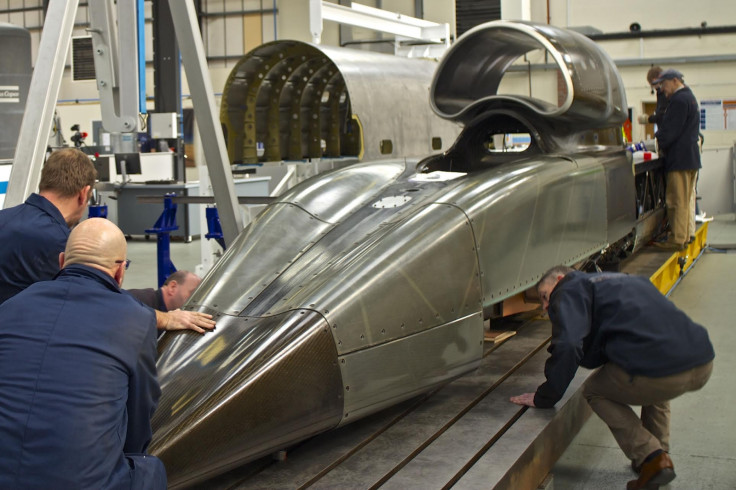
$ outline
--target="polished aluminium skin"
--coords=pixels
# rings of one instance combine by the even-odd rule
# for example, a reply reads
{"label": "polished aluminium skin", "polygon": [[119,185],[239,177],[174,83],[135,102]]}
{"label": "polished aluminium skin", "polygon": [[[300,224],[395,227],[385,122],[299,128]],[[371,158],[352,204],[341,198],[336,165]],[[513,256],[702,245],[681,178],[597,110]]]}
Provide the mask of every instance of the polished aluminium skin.
{"label": "polished aluminium skin", "polygon": [[[636,220],[633,170],[623,148],[619,126],[625,118],[626,103],[622,83],[609,57],[585,37],[553,27],[500,21],[475,28],[459,39],[440,64],[430,91],[432,107],[441,116],[463,122],[465,128],[450,151],[420,160],[390,160],[360,163],[310,179],[281,196],[246,228],[196,290],[186,307],[216,315],[218,329],[206,335],[168,334],[160,344],[159,375],[163,394],[153,422],[155,432],[150,451],[165,461],[171,486],[194,483],[429,390],[477,367],[482,357],[484,311],[534,284],[546,269],[556,264],[579,262],[633,232]],[[560,69],[566,95],[557,107],[530,97],[496,95],[497,83],[519,55],[543,46]],[[490,152],[492,134],[529,133],[532,144],[521,152]]]}
{"label": "polished aluminium skin", "polygon": [[[373,52],[316,45],[288,40],[268,43],[254,49],[243,57],[232,70],[224,88],[221,109],[221,120],[225,133],[231,163],[251,163],[312,158],[332,158],[349,157],[366,161],[392,157],[421,156],[448,149],[459,133],[460,126],[433,113],[427,102],[427,95],[437,63],[426,59],[409,59]],[[259,155],[258,143],[262,143],[262,154]]]}

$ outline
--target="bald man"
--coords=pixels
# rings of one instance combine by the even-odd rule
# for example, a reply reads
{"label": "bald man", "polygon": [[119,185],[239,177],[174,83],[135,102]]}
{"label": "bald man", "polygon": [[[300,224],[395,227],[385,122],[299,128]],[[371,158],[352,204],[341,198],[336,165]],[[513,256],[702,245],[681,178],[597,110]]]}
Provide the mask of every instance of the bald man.
{"label": "bald man", "polygon": [[127,289],[128,292],[145,304],[157,310],[165,312],[178,309],[185,304],[193,292],[201,282],[201,278],[194,273],[184,270],[178,270],[170,275],[165,281],[161,288],[156,290],[152,288],[134,289]]}
{"label": "bald man", "polygon": [[152,435],[150,420],[161,395],[156,373],[156,321],[154,312],[121,290],[127,262],[125,237],[112,222],[98,217],[83,222],[72,231],[59,261],[61,270],[54,280],[35,283],[0,305],[0,394],[0,488],[111,488],[166,489],[166,474],[161,460],[145,454]]}

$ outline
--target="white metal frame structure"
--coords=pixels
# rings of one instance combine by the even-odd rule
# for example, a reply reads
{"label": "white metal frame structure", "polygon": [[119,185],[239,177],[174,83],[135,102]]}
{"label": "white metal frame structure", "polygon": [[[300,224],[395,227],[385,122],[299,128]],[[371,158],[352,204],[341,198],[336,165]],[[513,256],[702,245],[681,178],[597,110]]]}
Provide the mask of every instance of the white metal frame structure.
{"label": "white metal frame structure", "polygon": [[[138,51],[136,2],[117,2],[117,24],[113,12],[112,5],[107,1],[98,1],[89,4],[90,24],[88,31],[92,38],[97,86],[100,96],[101,113],[105,130],[112,133],[139,131],[139,93],[137,56],[132,55]],[[120,46],[125,46],[125,55],[120,52]]]}
{"label": "white metal frame structure", "polygon": [[46,19],[55,19],[44,26],[39,45],[38,54],[30,84],[28,98],[20,130],[4,204],[5,209],[23,203],[28,195],[37,189],[53,119],[62,77],[64,71],[66,55],[69,49],[73,27],[79,0],[49,0]]}
{"label": "white metal frame structure", "polygon": [[[441,24],[367,6],[354,2],[348,7],[321,0],[310,0],[310,30],[314,44],[320,44],[324,20],[334,21],[343,24],[366,28],[395,35],[395,54],[408,57],[440,57],[450,46],[450,27],[448,23]],[[418,45],[403,45],[403,41],[419,41],[423,43]]]}
{"label": "white metal frame structure", "polygon": [[[22,203],[30,193],[37,189],[61,82],[79,0],[50,0],[30,87],[4,206],[9,207]],[[176,34],[189,84],[214,194],[218,209],[225,242],[230,245],[244,226],[235,192],[223,135],[219,124],[202,41],[192,0],[177,0],[170,3]],[[138,131],[138,104],[137,49],[130,49],[130,42],[136,43],[135,28],[135,2],[117,2],[117,29],[112,13],[112,0],[89,0],[90,22],[101,103],[103,124],[107,130],[129,133]]]}

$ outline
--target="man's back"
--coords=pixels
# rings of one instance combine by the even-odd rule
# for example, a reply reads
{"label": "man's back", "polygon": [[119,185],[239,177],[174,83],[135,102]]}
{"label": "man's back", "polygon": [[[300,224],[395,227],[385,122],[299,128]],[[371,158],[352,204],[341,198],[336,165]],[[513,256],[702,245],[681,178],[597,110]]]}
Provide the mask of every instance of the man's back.
{"label": "man's back", "polygon": [[656,134],[659,144],[665,156],[665,170],[669,172],[675,170],[696,170],[701,167],[700,154],[698,144],[700,121],[699,107],[696,99],[690,88],[686,86],[671,95],[666,111],[660,118],[658,130]]}
{"label": "man's back", "polygon": [[706,363],[713,359],[714,351],[706,330],[691,320],[658,291],[646,278],[613,273],[591,274],[575,271],[566,274],[556,285],[550,296],[548,312],[553,325],[552,341],[548,350],[551,354],[545,366],[546,382],[537,389],[534,402],[537,407],[551,407],[562,397],[579,366],[593,369],[610,362],[617,365],[630,375],[657,377],[669,376]]}
{"label": "man's back", "polygon": [[123,453],[143,453],[151,438],[150,418],[160,395],[155,368],[155,317],[153,312],[121,292],[112,278],[90,267],[76,265],[65,268],[56,280],[36,283],[0,306],[0,394],[0,488],[106,488],[131,487],[132,471]]}
{"label": "man's back", "polygon": [[24,204],[0,211],[0,239],[4,243],[0,250],[0,304],[35,282],[52,279],[59,269],[58,259],[59,253],[63,252],[69,233],[69,229],[58,209],[42,196],[33,193]]}
{"label": "man's back", "polygon": [[[705,329],[694,322],[656,289],[649,280],[643,277],[609,273],[599,274],[588,274],[574,271],[560,281],[554,293],[556,297],[568,296],[564,303],[557,302],[550,306],[550,317],[554,322],[576,324],[576,318],[590,315],[590,331],[585,337],[581,366],[595,368],[606,362],[614,362],[631,375],[666,376],[706,363],[713,358],[713,349]],[[579,307],[587,303],[587,307]]]}

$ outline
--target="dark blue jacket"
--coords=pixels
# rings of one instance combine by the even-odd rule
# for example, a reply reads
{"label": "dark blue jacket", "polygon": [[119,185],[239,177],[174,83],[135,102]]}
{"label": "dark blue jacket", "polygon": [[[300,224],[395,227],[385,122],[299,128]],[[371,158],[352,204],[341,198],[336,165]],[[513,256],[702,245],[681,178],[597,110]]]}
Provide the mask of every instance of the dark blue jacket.
{"label": "dark blue jacket", "polygon": [[696,170],[701,168],[701,162],[698,144],[700,117],[698,103],[689,87],[684,87],[673,94],[669,99],[669,104],[658,122],[658,129],[655,135],[658,141],[659,146],[664,156],[664,171],[687,170]]}
{"label": "dark blue jacket", "polygon": [[144,454],[152,436],[150,421],[160,395],[156,372],[156,332],[154,312],[120,290],[115,281],[108,275],[91,267],[70,264],[52,281],[37,282],[0,306],[0,488],[47,489],[166,488],[165,470],[160,460]]}
{"label": "dark blue jacket", "polygon": [[659,125],[662,118],[667,109],[669,102],[669,100],[661,89],[657,87],[656,92],[657,97],[656,104],[655,113],[649,116],[648,121],[650,123]]}
{"label": "dark blue jacket", "polygon": [[162,289],[144,288],[142,289],[127,289],[126,291],[144,304],[156,310],[164,312],[168,312],[163,296]]}
{"label": "dark blue jacket", "polygon": [[610,273],[590,274],[575,271],[564,276],[551,293],[548,312],[552,325],[552,339],[548,350],[551,355],[545,365],[546,382],[538,387],[534,400],[535,405],[542,408],[551,407],[562,397],[580,365],[591,370],[609,362],[614,363],[633,376],[663,377],[683,372],[711,361],[716,355],[705,328],[695,323],[664,296],[644,277]]}
{"label": "dark blue jacket", "polygon": [[33,194],[22,204],[0,211],[0,304],[35,282],[52,279],[59,270],[58,255],[64,251],[70,231],[60,211],[47,199],[37,194]]}

